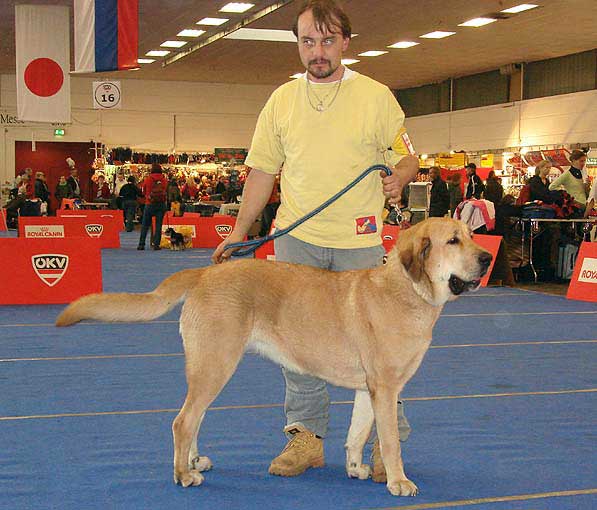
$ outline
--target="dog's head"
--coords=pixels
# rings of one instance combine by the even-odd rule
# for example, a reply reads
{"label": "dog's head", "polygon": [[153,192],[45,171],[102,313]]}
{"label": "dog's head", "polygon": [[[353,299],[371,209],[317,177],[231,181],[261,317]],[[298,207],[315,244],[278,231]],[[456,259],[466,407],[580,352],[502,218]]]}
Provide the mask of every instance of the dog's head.
{"label": "dog's head", "polygon": [[164,231],[167,236],[168,238],[177,232],[171,226]]}
{"label": "dog's head", "polygon": [[479,289],[481,278],[486,274],[492,259],[492,255],[474,242],[469,227],[463,222],[447,218],[430,218],[399,234],[395,251],[392,255],[397,258],[412,281],[416,292],[428,302],[435,305],[441,305],[466,291]]}

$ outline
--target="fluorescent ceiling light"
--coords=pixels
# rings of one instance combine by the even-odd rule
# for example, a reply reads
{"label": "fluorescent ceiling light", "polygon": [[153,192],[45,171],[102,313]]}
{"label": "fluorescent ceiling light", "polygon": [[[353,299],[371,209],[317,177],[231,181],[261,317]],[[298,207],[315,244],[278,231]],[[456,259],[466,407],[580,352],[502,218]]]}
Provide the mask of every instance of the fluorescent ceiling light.
{"label": "fluorescent ceiling light", "polygon": [[228,19],[218,18],[214,18],[206,17],[195,23],[201,25],[219,26],[230,20]]}
{"label": "fluorescent ceiling light", "polygon": [[271,41],[288,42],[296,43],[298,38],[289,30],[251,29],[253,28],[241,28],[225,36],[226,39],[249,40]]}
{"label": "fluorescent ceiling light", "polygon": [[150,56],[161,57],[168,55],[170,52],[171,51],[163,50],[152,50],[148,52],[147,51],[146,56]]}
{"label": "fluorescent ceiling light", "polygon": [[204,31],[206,30],[185,29],[183,30],[177,34],[177,36],[184,37],[198,37],[206,32]]}
{"label": "fluorescent ceiling light", "polygon": [[358,56],[370,57],[374,57],[382,55],[388,53],[387,51],[371,50],[361,53],[359,53]]}
{"label": "fluorescent ceiling light", "polygon": [[409,41],[400,41],[388,46],[388,48],[392,48],[403,49],[409,48],[419,44],[420,43]]}
{"label": "fluorescent ceiling light", "polygon": [[138,58],[137,61],[140,64],[149,64],[155,62],[155,59]]}
{"label": "fluorescent ceiling light", "polygon": [[305,73],[297,73],[295,74],[290,76],[290,78],[297,79],[301,78],[304,74]]}
{"label": "fluorescent ceiling light", "polygon": [[187,41],[183,41],[169,40],[164,42],[159,46],[164,47],[175,48],[179,48],[187,44],[189,42]]}
{"label": "fluorescent ceiling light", "polygon": [[507,9],[500,11],[503,13],[513,14],[521,12],[532,9],[538,7],[538,5],[534,4],[521,4],[508,9]]}
{"label": "fluorescent ceiling light", "polygon": [[254,4],[248,3],[233,3],[235,2],[227,4],[218,11],[223,12],[242,13],[254,7]]}
{"label": "fluorescent ceiling light", "polygon": [[475,27],[480,27],[494,22],[498,20],[494,18],[478,17],[480,18],[474,18],[467,21],[458,25],[458,26]]}
{"label": "fluorescent ceiling light", "polygon": [[347,58],[345,59],[341,59],[341,63],[344,65],[349,65],[354,64],[360,62],[360,60],[356,59]]}
{"label": "fluorescent ceiling light", "polygon": [[455,32],[438,31],[434,31],[420,36],[420,38],[438,39],[447,37],[455,34]]}

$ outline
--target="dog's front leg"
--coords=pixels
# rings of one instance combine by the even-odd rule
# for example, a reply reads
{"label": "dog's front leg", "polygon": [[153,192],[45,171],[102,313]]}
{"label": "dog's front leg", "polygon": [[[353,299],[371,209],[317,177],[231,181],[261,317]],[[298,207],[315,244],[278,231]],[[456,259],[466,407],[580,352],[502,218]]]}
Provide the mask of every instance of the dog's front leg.
{"label": "dog's front leg", "polygon": [[397,398],[398,392],[383,385],[379,385],[374,388],[370,388],[371,399],[374,412],[377,431],[380,441],[381,456],[387,473],[387,488],[393,495],[414,496],[419,492],[415,484],[405,476],[401,454],[397,424]]}
{"label": "dog's front leg", "polygon": [[351,422],[345,446],[346,450],[346,468],[348,476],[351,478],[368,479],[371,475],[371,470],[370,466],[366,464],[362,464],[363,450],[365,444],[370,434],[374,420],[374,415],[370,397],[368,391],[356,390]]}

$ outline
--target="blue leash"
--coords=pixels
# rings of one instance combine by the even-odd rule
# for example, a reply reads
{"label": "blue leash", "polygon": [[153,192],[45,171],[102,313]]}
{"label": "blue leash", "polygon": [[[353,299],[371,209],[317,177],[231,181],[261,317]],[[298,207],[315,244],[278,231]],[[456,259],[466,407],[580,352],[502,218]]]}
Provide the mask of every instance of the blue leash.
{"label": "blue leash", "polygon": [[233,252],[231,256],[244,256],[252,253],[261,246],[269,241],[282,236],[288,233],[300,225],[319,213],[330,205],[355,186],[369,174],[374,171],[384,171],[388,176],[392,173],[389,167],[381,164],[377,164],[370,167],[345,187],[315,209],[286,228],[277,231],[273,234],[263,238],[251,240],[243,242],[233,243],[227,246],[226,249],[248,247],[246,249]]}

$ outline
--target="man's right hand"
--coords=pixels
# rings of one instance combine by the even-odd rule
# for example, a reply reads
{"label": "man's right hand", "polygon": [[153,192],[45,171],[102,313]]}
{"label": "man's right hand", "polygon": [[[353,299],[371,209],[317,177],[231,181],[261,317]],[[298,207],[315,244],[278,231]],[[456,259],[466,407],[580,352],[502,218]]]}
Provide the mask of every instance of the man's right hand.
{"label": "man's right hand", "polygon": [[211,259],[214,264],[219,264],[226,261],[230,259],[230,258],[234,252],[241,248],[237,248],[227,249],[227,246],[231,244],[244,241],[245,235],[233,231],[224,241],[219,244],[213,253]]}

